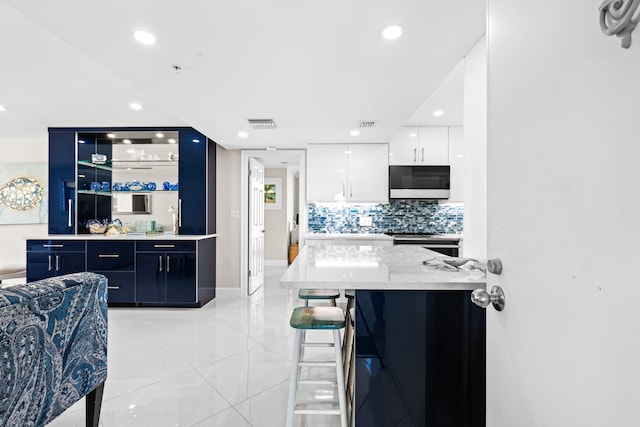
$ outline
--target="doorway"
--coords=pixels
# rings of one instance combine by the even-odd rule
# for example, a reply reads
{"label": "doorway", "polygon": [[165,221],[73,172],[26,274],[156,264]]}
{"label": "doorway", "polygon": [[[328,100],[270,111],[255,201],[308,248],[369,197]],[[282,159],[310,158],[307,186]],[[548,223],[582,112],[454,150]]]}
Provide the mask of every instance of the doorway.
{"label": "doorway", "polygon": [[[241,267],[240,275],[241,295],[246,296],[253,294],[261,286],[250,265],[286,265],[291,232],[294,223],[297,223],[298,230],[306,230],[307,224],[305,166],[306,150],[241,150]],[[264,176],[266,185],[275,193],[262,194],[262,202],[266,201],[264,212],[264,251],[253,252],[251,232],[253,222],[251,213],[255,211],[253,205],[258,204],[252,194],[249,171],[254,160],[264,165]],[[272,222],[271,218],[279,218],[277,224]],[[256,260],[255,255],[264,257]]]}

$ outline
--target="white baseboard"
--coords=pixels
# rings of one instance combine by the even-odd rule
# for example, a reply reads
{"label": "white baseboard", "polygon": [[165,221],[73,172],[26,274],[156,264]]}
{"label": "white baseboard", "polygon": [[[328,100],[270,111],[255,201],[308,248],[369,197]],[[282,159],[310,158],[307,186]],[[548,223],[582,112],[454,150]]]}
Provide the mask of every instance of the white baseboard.
{"label": "white baseboard", "polygon": [[264,261],[264,265],[267,266],[287,266],[288,264],[288,260],[286,259],[273,259],[269,260],[265,259]]}
{"label": "white baseboard", "polygon": [[216,298],[219,297],[227,298],[234,297],[240,297],[241,295],[240,288],[238,287],[234,288],[216,287]]}

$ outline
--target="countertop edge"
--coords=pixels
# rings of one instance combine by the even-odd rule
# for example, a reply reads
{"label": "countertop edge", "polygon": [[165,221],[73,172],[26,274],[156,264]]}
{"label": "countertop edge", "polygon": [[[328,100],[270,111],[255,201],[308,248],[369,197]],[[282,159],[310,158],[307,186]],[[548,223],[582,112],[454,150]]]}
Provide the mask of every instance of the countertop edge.
{"label": "countertop edge", "polygon": [[151,235],[121,234],[113,236],[109,236],[102,234],[61,235],[31,236],[25,237],[26,240],[201,240],[218,237],[217,232],[216,234],[200,235],[163,235],[165,234]]}

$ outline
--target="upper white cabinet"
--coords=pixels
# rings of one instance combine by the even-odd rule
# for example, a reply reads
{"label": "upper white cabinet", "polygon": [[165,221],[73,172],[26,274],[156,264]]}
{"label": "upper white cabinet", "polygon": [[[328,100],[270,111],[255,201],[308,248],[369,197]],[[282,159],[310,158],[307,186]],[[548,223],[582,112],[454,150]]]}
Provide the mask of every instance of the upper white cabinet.
{"label": "upper white cabinet", "polygon": [[307,199],[311,202],[333,202],[337,201],[358,202],[388,202],[388,144],[310,144],[307,149]]}
{"label": "upper white cabinet", "polygon": [[448,127],[404,127],[391,141],[389,147],[389,164],[394,165],[449,165],[449,144]]}
{"label": "upper white cabinet", "polygon": [[462,127],[449,127],[449,150],[450,172],[450,194],[449,201],[463,202],[464,198],[465,167],[463,129]]}

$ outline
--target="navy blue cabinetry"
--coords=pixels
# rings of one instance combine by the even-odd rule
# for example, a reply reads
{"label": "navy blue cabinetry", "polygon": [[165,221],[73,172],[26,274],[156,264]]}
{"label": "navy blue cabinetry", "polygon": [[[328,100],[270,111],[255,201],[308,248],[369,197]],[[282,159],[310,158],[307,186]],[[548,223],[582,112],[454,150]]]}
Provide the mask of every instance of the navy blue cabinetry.
{"label": "navy blue cabinetry", "polygon": [[85,271],[85,241],[53,240],[29,240],[27,243],[27,276],[26,278],[28,282],[61,275]]}
{"label": "navy blue cabinetry", "polygon": [[134,302],[135,294],[135,241],[87,240],[87,271],[95,272],[105,275],[108,280],[108,304],[121,303],[130,304]]}
{"label": "navy blue cabinetry", "polygon": [[470,291],[358,291],[356,297],[356,425],[361,427],[412,426],[461,427],[485,427],[485,311],[470,303]]}
{"label": "navy blue cabinetry", "polygon": [[[211,187],[209,176],[215,177],[215,144],[209,145],[208,139],[204,135],[191,128],[179,130],[179,157],[180,161],[179,176],[179,199],[180,221],[179,233],[186,235],[202,235],[208,232],[215,232],[215,216],[209,224],[208,212],[212,215],[215,211],[215,178]],[[208,170],[207,164],[213,169]]]}
{"label": "navy blue cabinetry", "polygon": [[136,251],[136,303],[151,304],[193,305],[197,303],[196,260],[196,241],[156,241],[152,242],[138,241]]}
{"label": "navy blue cabinetry", "polygon": [[49,201],[48,212],[49,216],[48,225],[49,234],[75,234],[75,201],[76,197],[75,156],[76,139],[74,130],[66,129],[49,129]]}

